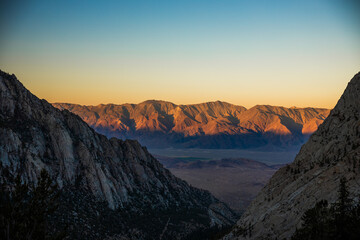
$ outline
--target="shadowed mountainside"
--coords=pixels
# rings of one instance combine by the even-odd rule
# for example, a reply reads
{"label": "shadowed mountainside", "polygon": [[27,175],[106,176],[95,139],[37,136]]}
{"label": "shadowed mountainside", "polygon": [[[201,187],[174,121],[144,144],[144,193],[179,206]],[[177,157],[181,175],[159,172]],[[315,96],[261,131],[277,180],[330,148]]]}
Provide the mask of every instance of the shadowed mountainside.
{"label": "shadowed mountainside", "polygon": [[317,201],[325,200],[332,204],[338,199],[338,188],[340,180],[345,177],[351,198],[358,198],[360,191],[360,96],[360,72],[353,77],[337,104],[328,117],[319,128],[301,148],[293,163],[277,171],[257,196],[238,222],[239,229],[251,227],[251,235],[243,236],[237,234],[237,229],[224,239],[289,239],[301,225],[301,219],[305,211],[313,207]]}
{"label": "shadowed mountainside", "polygon": [[232,210],[212,196],[209,192],[194,188],[173,175],[158,162],[147,150],[134,140],[123,141],[115,138],[109,139],[103,135],[97,133],[76,115],[68,111],[55,108],[45,100],[41,100],[32,94],[12,75],[0,71],[0,181],[10,187],[14,184],[14,178],[19,175],[22,181],[35,184],[42,169],[46,169],[52,178],[59,186],[61,190],[59,210],[49,219],[49,226],[62,230],[66,226],[70,239],[156,239],[161,235],[163,239],[194,238],[206,238],[207,234],[213,233],[224,227],[231,226],[236,218]]}
{"label": "shadowed mountainside", "polygon": [[54,103],[53,106],[62,109],[66,109],[78,115],[98,132],[110,137],[126,138],[135,139],[149,147],[177,147],[186,148],[190,147],[205,148],[253,148],[271,145],[281,147],[285,147],[302,144],[317,128],[328,115],[330,110],[317,108],[289,108],[264,105],[258,105],[249,109],[220,101],[189,105],[176,105],[170,102],[151,100],[136,104],[128,104],[118,105],[112,104],[93,106],[86,106],[63,103]]}

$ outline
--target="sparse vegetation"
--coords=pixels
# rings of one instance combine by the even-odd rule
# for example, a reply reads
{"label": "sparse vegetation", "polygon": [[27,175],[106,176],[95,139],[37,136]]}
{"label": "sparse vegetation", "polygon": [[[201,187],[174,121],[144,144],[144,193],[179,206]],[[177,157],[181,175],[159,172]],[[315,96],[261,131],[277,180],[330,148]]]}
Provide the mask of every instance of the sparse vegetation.
{"label": "sparse vegetation", "polygon": [[306,211],[302,218],[303,224],[301,228],[296,230],[292,240],[345,240],[359,239],[360,233],[360,201],[356,202],[349,197],[349,192],[346,186],[346,179],[342,178],[340,181],[338,201],[330,206],[326,200],[322,200],[316,203],[316,206]]}
{"label": "sparse vegetation", "polygon": [[47,224],[48,217],[56,210],[58,198],[59,197],[57,185],[52,183],[52,181],[48,173],[44,170],[42,170],[36,186],[25,183],[22,183],[20,176],[17,176],[15,180],[15,186],[12,188],[5,184],[1,184],[0,205],[0,239],[7,239],[18,240],[27,239],[31,240],[34,239],[38,240],[53,239],[63,239],[65,236],[65,232],[59,232],[58,234],[50,233],[49,232]]}
{"label": "sparse vegetation", "polygon": [[253,230],[253,224],[249,223],[248,225],[242,226],[236,226],[233,230],[233,234],[237,237],[241,237],[239,236],[246,237],[250,237],[251,239]]}

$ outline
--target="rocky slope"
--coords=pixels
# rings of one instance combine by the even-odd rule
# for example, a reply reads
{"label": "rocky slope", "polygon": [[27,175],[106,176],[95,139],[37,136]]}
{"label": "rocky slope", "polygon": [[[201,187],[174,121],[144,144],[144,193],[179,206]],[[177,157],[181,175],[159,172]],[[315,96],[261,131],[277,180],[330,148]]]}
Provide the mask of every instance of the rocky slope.
{"label": "rocky slope", "polygon": [[336,106],[331,112],[329,116],[301,149],[293,163],[277,171],[251,204],[237,224],[242,227],[253,225],[252,237],[238,237],[235,230],[224,239],[289,239],[301,223],[301,218],[306,210],[313,207],[317,201],[324,199],[332,204],[337,198],[340,177],[346,177],[351,197],[357,197],[360,193],[360,72],[350,82]]}
{"label": "rocky slope", "polygon": [[0,180],[11,185],[11,179],[19,173],[24,182],[35,182],[42,168],[46,169],[61,188],[61,202],[60,209],[52,219],[54,229],[67,226],[72,239],[79,239],[149,239],[159,238],[161,234],[163,239],[179,239],[199,236],[210,229],[214,230],[231,225],[235,216],[230,209],[207,192],[192,187],[174,176],[166,169],[136,141],[111,139],[97,133],[76,115],[66,110],[60,110],[31,94],[14,76],[0,71]]}
{"label": "rocky slope", "polygon": [[60,103],[52,104],[57,108],[66,109],[78,115],[97,131],[109,137],[128,138],[136,139],[147,146],[152,147],[189,147],[212,148],[247,148],[265,146],[269,144],[282,147],[302,144],[317,128],[328,115],[330,110],[315,108],[289,108],[264,105],[258,105],[249,109],[224,102],[217,101],[191,105],[176,105],[170,102],[152,100],[137,104],[130,104],[116,105],[112,104],[93,106],[84,106],[72,104]]}

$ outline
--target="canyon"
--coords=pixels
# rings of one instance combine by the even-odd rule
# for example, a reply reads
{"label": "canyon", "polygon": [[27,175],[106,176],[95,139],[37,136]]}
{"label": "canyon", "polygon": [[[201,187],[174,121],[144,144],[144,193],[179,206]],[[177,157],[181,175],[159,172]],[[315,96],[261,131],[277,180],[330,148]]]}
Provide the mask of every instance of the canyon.
{"label": "canyon", "polygon": [[199,236],[206,237],[232,225],[238,217],[227,205],[221,202],[208,192],[193,187],[175,176],[161,164],[142,146],[135,140],[124,141],[114,138],[109,139],[105,136],[97,133],[78,116],[68,111],[55,108],[45,100],[41,100],[32,94],[17,80],[16,76],[0,71],[0,183],[10,189],[14,186],[14,180],[18,175],[23,183],[36,184],[41,172],[44,168],[60,189],[59,209],[48,219],[50,231],[66,229],[71,239],[151,239],[157,236],[167,239],[193,239]]}

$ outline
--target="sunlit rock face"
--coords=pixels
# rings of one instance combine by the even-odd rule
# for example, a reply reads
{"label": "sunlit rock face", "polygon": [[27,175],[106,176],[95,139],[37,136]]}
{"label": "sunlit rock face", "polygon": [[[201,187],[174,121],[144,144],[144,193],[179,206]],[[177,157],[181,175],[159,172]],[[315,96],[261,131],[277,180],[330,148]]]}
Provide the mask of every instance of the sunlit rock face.
{"label": "sunlit rock face", "polygon": [[[277,171],[253,202],[238,222],[238,226],[248,226],[253,223],[252,236],[246,239],[289,239],[297,228],[301,227],[301,218],[306,210],[313,207],[317,201],[324,199],[332,204],[337,198],[340,178],[345,177],[348,181],[349,191],[353,197],[357,197],[360,192],[359,184],[360,179],[360,74],[359,72],[350,82],[337,104],[328,117],[318,129],[303,146],[292,164]],[[224,239],[244,239],[233,232]]]}
{"label": "sunlit rock face", "polygon": [[97,131],[109,137],[128,138],[136,139],[147,146],[152,147],[186,147],[213,148],[247,148],[268,146],[287,147],[304,143],[329,114],[330,110],[317,108],[289,108],[264,105],[258,105],[249,109],[224,102],[217,101],[191,105],[176,105],[170,102],[152,100],[137,104],[128,104],[118,105],[112,104],[93,106],[83,106],[74,104],[58,103],[52,105],[58,108],[66,109],[78,115]]}
{"label": "sunlit rock face", "polygon": [[166,223],[169,223],[163,239],[174,239],[191,235],[196,232],[204,232],[212,227],[226,227],[234,223],[235,217],[230,209],[207,192],[191,187],[185,182],[175,177],[158,162],[147,150],[136,141],[130,140],[109,139],[103,135],[97,133],[76,115],[66,110],[59,110],[44,100],[39,99],[28,91],[14,76],[0,71],[0,181],[11,185],[13,177],[19,174],[24,182],[36,183],[41,169],[46,169],[61,189],[61,199],[60,209],[52,220],[54,227],[68,226],[69,232],[73,238],[93,239],[123,239],[135,237],[137,239],[151,239],[159,237]]}

